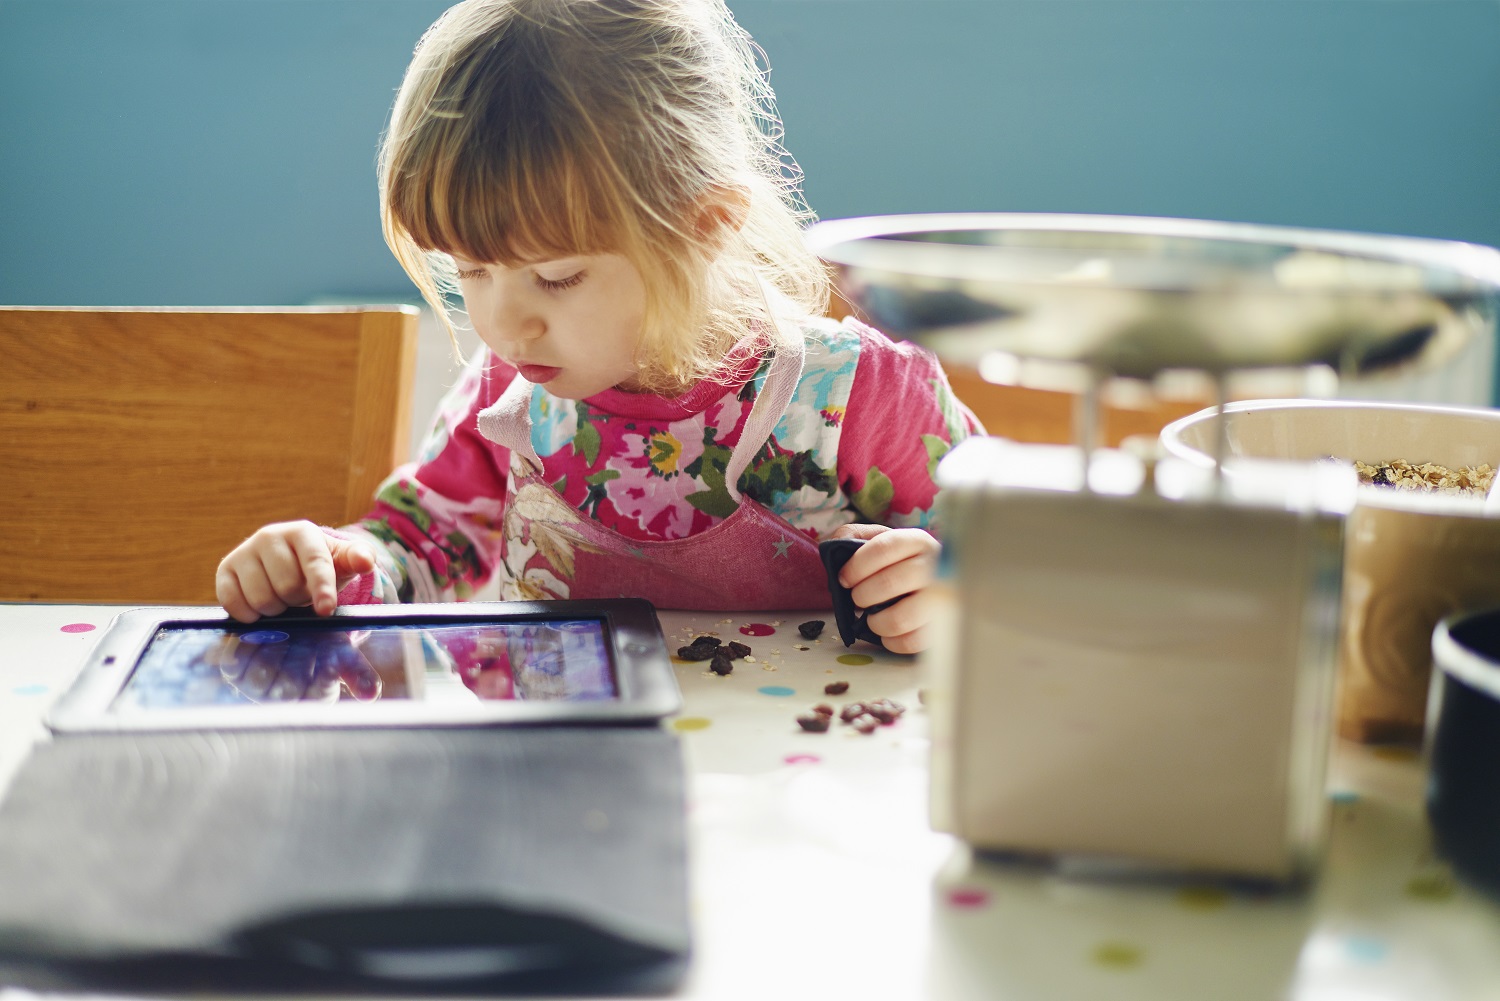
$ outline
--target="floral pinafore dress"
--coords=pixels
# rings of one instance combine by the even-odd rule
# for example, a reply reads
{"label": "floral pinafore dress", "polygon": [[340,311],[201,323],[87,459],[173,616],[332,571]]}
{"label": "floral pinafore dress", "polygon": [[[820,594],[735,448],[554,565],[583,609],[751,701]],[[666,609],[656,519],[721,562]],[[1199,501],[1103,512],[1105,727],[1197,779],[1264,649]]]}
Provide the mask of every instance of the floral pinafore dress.
{"label": "floral pinafore dress", "polygon": [[786,410],[801,376],[805,351],[800,338],[777,349],[764,382],[726,466],[724,482],[738,506],[728,517],[698,534],[675,540],[636,540],[621,535],[568,504],[543,478],[541,463],[532,445],[530,405],[535,386],[518,375],[495,404],[478,414],[480,434],[510,451],[509,491],[503,522],[505,553],[501,596],[526,600],[640,597],[663,609],[722,610],[828,609],[831,602],[816,541],[758,503],[739,494],[738,479],[769,438]]}

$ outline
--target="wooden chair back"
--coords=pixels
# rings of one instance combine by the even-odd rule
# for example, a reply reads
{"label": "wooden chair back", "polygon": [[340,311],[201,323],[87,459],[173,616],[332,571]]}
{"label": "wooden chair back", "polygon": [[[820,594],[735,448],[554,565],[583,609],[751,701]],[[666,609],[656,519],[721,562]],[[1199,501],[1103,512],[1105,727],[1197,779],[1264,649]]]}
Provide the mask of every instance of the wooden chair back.
{"label": "wooden chair back", "polygon": [[8,480],[0,506],[0,601],[213,604],[215,567],[227,552],[262,524],[303,517],[328,526],[350,522],[369,508],[377,484],[407,455],[418,313],[410,306],[221,309],[0,307],[0,466]]}

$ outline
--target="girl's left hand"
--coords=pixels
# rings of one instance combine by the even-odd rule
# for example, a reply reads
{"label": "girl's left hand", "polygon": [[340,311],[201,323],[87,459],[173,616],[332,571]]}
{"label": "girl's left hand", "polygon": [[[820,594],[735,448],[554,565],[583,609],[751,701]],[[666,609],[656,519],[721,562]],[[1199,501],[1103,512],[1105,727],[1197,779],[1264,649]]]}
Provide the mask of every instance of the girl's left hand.
{"label": "girl's left hand", "polygon": [[886,649],[896,653],[915,654],[927,647],[926,628],[934,617],[935,599],[928,585],[934,581],[940,548],[939,542],[924,530],[911,528],[895,529],[880,525],[848,524],[835,530],[829,538],[853,538],[867,541],[849,559],[840,572],[840,583],[851,589],[851,597],[859,607],[866,608],[906,595],[893,605],[869,616],[866,621],[870,628],[880,636]]}

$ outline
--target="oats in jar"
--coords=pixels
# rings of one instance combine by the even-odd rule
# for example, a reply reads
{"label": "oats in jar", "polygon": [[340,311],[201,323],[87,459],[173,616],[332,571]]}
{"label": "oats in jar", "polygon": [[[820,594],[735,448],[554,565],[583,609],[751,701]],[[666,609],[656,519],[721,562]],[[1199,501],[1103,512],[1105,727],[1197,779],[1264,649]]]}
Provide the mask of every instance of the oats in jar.
{"label": "oats in jar", "polygon": [[1487,493],[1495,476],[1495,469],[1487,463],[1474,467],[1465,466],[1451,469],[1435,463],[1414,463],[1401,459],[1371,464],[1355,459],[1355,466],[1361,483],[1427,492],[1438,491],[1462,494],[1483,495]]}

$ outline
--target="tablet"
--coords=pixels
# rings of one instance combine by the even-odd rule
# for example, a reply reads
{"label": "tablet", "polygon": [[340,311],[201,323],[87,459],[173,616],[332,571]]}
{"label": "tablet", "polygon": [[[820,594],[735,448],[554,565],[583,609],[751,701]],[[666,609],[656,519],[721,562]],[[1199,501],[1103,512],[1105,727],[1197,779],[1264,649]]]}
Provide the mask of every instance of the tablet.
{"label": "tablet", "polygon": [[49,729],[58,734],[107,731],[369,726],[413,727],[536,724],[633,724],[654,722],[678,710],[680,697],[654,607],[638,598],[613,600],[349,606],[324,619],[300,610],[242,625],[217,608],[142,608],[121,613],[99,639],[77,679],[46,719]]}

